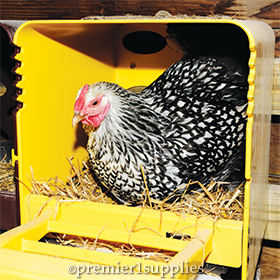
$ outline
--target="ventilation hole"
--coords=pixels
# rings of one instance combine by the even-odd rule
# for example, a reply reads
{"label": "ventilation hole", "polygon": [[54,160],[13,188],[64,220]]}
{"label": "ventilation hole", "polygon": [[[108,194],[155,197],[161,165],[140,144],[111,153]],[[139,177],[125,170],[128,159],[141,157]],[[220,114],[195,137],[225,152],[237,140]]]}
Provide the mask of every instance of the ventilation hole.
{"label": "ventilation hole", "polygon": [[136,31],[138,32],[133,32],[125,36],[123,40],[123,44],[125,48],[132,52],[140,54],[150,54],[155,53],[160,51],[166,46],[166,42],[164,37],[161,35],[157,33],[149,31]]}
{"label": "ventilation hole", "polygon": [[0,97],[2,97],[7,91],[7,89],[5,85],[1,82],[0,83]]}

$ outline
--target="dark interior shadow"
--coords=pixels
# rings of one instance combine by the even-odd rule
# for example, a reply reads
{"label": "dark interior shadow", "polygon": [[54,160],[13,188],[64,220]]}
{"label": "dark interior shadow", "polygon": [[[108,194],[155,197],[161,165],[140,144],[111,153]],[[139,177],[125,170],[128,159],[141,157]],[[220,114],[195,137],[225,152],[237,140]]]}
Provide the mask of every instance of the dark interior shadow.
{"label": "dark interior shadow", "polygon": [[76,129],[76,141],[74,143],[74,150],[75,150],[79,147],[84,147],[85,149],[87,144],[88,138],[88,137],[84,130],[82,126],[82,123],[79,123],[75,126],[77,127],[72,129]]}

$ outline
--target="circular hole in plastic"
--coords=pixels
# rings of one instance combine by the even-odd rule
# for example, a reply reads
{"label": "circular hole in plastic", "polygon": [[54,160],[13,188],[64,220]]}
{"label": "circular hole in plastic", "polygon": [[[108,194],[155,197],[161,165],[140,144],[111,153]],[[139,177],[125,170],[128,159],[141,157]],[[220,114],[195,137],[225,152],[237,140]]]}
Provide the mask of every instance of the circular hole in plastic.
{"label": "circular hole in plastic", "polygon": [[166,42],[165,38],[161,35],[157,33],[149,31],[138,31],[130,33],[124,37],[123,42],[124,47],[130,51],[135,53],[142,54],[150,54],[155,53],[160,51],[166,46]]}
{"label": "circular hole in plastic", "polygon": [[0,97],[1,97],[6,93],[7,89],[5,85],[1,82],[0,83]]}

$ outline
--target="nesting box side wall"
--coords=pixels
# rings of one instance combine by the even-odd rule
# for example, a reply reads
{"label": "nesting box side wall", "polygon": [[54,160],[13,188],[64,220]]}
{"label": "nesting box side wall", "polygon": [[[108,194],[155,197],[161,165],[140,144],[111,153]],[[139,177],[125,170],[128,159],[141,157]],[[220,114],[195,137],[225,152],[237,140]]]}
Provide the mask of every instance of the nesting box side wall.
{"label": "nesting box side wall", "polygon": [[[76,44],[72,37],[82,29],[61,27],[60,31],[56,26],[50,26],[50,31],[42,29],[40,24],[26,22],[17,30],[14,40],[15,44],[20,47],[20,51],[15,58],[21,62],[21,66],[16,71],[21,77],[21,81],[17,83],[17,87],[22,89],[22,93],[17,100],[23,103],[23,107],[16,114],[17,130],[17,150],[13,160],[18,160],[19,168],[18,179],[30,187],[29,179],[32,167],[36,178],[45,179],[53,177],[65,178],[69,172],[66,157],[85,158],[87,154],[85,149],[86,139],[82,143],[77,143],[76,131],[72,127],[71,123],[75,98],[80,87],[92,79],[93,73],[96,79],[104,79],[104,75],[113,81],[115,74],[113,68],[86,54],[76,49],[70,43]],[[22,208],[24,198],[29,192],[20,182],[20,203]],[[68,40],[68,44],[59,42],[55,36]],[[75,42],[87,42],[85,38],[78,37]],[[22,219],[21,223],[27,222]],[[82,34],[86,37],[89,34]],[[52,31],[54,35],[50,37]],[[97,67],[98,71],[94,71]]]}
{"label": "nesting box side wall", "polygon": [[[22,94],[18,96],[17,100],[23,103],[23,107],[17,112],[17,138],[18,148],[13,159],[18,161],[19,167],[18,179],[31,189],[30,179],[32,167],[36,179],[47,180],[56,176],[64,181],[68,177],[70,166],[66,159],[74,156],[74,163],[81,162],[87,157],[86,146],[87,138],[81,126],[73,128],[71,124],[74,112],[73,107],[78,90],[85,84],[89,84],[99,81],[114,82],[126,87],[147,85],[155,79],[169,66],[182,56],[166,46],[161,52],[167,59],[159,60],[160,53],[150,54],[139,57],[125,49],[122,43],[122,38],[128,33],[146,28],[166,35],[166,23],[158,24],[134,24],[119,21],[115,22],[93,21],[31,21],[23,24],[17,31],[14,38],[14,43],[21,49],[15,58],[21,62],[21,66],[15,71],[23,78],[17,83],[17,87],[22,89]],[[21,224],[27,222],[23,213],[24,197],[30,193],[20,182]],[[137,66],[134,68],[129,67],[132,62]],[[154,64],[160,60],[160,64]]]}
{"label": "nesting box side wall", "polygon": [[274,34],[271,28],[266,24],[262,22],[255,22],[247,21],[243,24],[248,28],[247,33],[249,38],[251,55],[249,62],[250,71],[248,79],[249,86],[248,99],[249,102],[247,111],[248,119],[246,141],[246,167],[245,174],[247,181],[245,191],[244,227],[243,240],[242,280],[253,279],[259,255],[262,240],[264,236],[267,220],[268,190],[270,129],[271,114],[272,94],[272,78],[274,50]]}

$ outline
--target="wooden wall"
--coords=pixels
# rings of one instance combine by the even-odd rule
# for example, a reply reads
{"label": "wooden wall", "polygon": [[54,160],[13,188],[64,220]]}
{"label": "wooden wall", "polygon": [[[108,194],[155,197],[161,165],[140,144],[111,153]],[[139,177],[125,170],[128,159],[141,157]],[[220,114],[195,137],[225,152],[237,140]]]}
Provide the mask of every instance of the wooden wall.
{"label": "wooden wall", "polygon": [[123,15],[128,13],[132,14],[153,15],[160,10],[165,10],[173,15],[180,14],[185,14],[191,16],[203,16],[224,15],[239,19],[244,19],[248,18],[261,20],[266,22],[274,29],[276,36],[276,44],[275,55],[279,57],[280,53],[280,1],[270,0],[217,0],[213,1],[205,0],[113,0],[77,0],[51,1],[41,0],[37,1],[25,0],[20,1],[14,0],[0,0],[0,20],[20,20],[43,19],[79,19],[87,16],[96,15]]}
{"label": "wooden wall", "polygon": [[250,17],[264,20],[274,28],[280,28],[280,22],[279,16],[280,8],[280,1],[266,0],[217,0],[213,1],[205,0],[113,0],[78,0],[50,1],[42,0],[36,1],[24,0],[20,1],[12,0],[2,0],[0,4],[1,12],[1,19],[18,20],[43,19],[77,19],[91,15],[123,15],[129,13],[134,14],[153,15],[160,10],[165,10],[173,15],[180,14],[186,14],[190,16],[196,15],[197,16],[224,15],[242,19]]}

